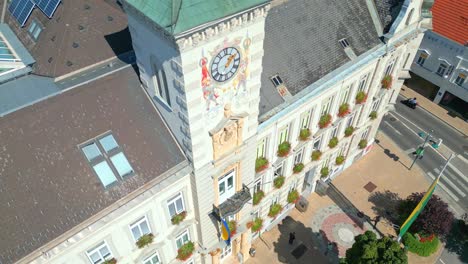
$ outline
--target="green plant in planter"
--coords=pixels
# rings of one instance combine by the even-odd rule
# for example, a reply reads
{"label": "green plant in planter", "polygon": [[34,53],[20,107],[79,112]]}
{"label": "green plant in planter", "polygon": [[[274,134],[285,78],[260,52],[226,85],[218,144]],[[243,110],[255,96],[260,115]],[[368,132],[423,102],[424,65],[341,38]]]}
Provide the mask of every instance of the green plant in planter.
{"label": "green plant in planter", "polygon": [[354,127],[352,126],[350,126],[346,128],[344,132],[346,138],[347,137],[348,137],[352,135],[354,131]]}
{"label": "green plant in planter", "polygon": [[381,81],[382,88],[387,89],[387,90],[391,88],[392,84],[392,79],[393,79],[391,75],[386,75],[386,77],[385,75]]}
{"label": "green plant in planter", "polygon": [[372,111],[369,116],[372,120],[376,119],[377,117],[377,112],[376,111]]}
{"label": "green plant in planter", "polygon": [[189,241],[183,245],[178,249],[178,253],[176,258],[183,261],[187,260],[193,253],[194,249],[195,251],[195,246],[193,242],[191,241]]}
{"label": "green plant in planter", "polygon": [[256,205],[260,203],[260,202],[263,198],[265,194],[264,193],[262,190],[258,190],[260,191],[256,191],[253,195],[253,205]]}
{"label": "green plant in planter", "polygon": [[234,220],[232,220],[228,222],[228,225],[230,232],[231,237],[235,235],[236,234],[237,226],[237,222]]}
{"label": "green plant in planter", "polygon": [[102,263],[104,264],[116,264],[117,262],[118,261],[114,258],[108,260],[106,260]]}
{"label": "green plant in planter", "polygon": [[359,141],[358,145],[360,149],[365,149],[363,148],[367,147],[368,142],[367,141],[366,139],[363,139]]}
{"label": "green plant in planter", "polygon": [[294,173],[300,173],[304,168],[304,164],[302,163],[298,163],[294,165],[293,170]]}
{"label": "green plant in planter", "polygon": [[338,112],[338,114],[336,114],[340,117],[343,117],[349,114],[350,113],[349,104],[345,103],[341,105],[340,106]]}
{"label": "green plant in planter", "polygon": [[309,138],[311,134],[309,129],[305,128],[304,128],[300,130],[299,139],[299,140],[303,141],[307,141]]}
{"label": "green plant in planter", "polygon": [[299,198],[299,194],[297,190],[295,189],[291,190],[288,194],[288,195],[287,199],[288,203],[296,203]]}
{"label": "green plant in planter", "polygon": [[264,170],[268,167],[269,163],[269,161],[264,157],[260,157],[256,159],[255,168],[256,173],[258,173]]}
{"label": "green plant in planter", "polygon": [[284,157],[288,155],[290,151],[291,147],[290,143],[286,141],[280,144],[279,143],[277,154],[278,157]]}
{"label": "green plant in planter", "polygon": [[340,165],[344,163],[345,159],[346,158],[342,155],[339,156],[335,158],[337,159],[335,161],[337,165]]}
{"label": "green plant in planter", "polygon": [[323,167],[320,172],[321,173],[321,177],[324,178],[328,176],[329,174],[329,168],[327,167]]}
{"label": "green plant in planter", "polygon": [[325,114],[321,116],[319,122],[319,126],[321,129],[324,128],[328,127],[331,124],[332,120],[332,116],[329,114]]}
{"label": "green plant in planter", "polygon": [[283,207],[279,204],[276,203],[271,206],[269,211],[268,216],[274,218],[281,212],[283,208],[281,208]]}
{"label": "green plant in planter", "polygon": [[152,243],[154,239],[154,235],[152,233],[148,233],[148,234],[143,235],[137,240],[136,244],[138,248],[142,248]]}
{"label": "green plant in planter", "polygon": [[323,153],[319,150],[314,150],[312,153],[311,157],[312,161],[316,161],[319,160],[322,154]]}
{"label": "green plant in planter", "polygon": [[284,183],[285,179],[285,177],[283,176],[279,176],[275,178],[273,182],[275,187],[276,188],[278,189],[282,187]]}
{"label": "green plant in planter", "polygon": [[252,223],[251,229],[253,233],[260,231],[263,225],[263,219],[257,217],[257,218],[254,219]]}
{"label": "green plant in planter", "polygon": [[339,141],[337,137],[334,137],[330,139],[328,146],[331,148],[332,148],[336,147]]}
{"label": "green plant in planter", "polygon": [[356,102],[357,104],[361,104],[366,102],[368,96],[365,92],[361,91],[359,91],[356,96]]}
{"label": "green plant in planter", "polygon": [[184,211],[180,213],[173,216],[171,220],[171,221],[173,225],[177,225],[181,223],[186,217],[187,213],[188,212]]}

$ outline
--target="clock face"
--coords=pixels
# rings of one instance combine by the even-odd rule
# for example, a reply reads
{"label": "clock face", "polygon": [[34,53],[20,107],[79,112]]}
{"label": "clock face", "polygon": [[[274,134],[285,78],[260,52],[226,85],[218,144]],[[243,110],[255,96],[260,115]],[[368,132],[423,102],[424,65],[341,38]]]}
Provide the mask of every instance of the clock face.
{"label": "clock face", "polygon": [[214,80],[218,82],[224,82],[232,78],[235,74],[239,68],[240,62],[240,52],[236,48],[232,47],[228,47],[220,51],[213,60],[211,67],[211,74]]}

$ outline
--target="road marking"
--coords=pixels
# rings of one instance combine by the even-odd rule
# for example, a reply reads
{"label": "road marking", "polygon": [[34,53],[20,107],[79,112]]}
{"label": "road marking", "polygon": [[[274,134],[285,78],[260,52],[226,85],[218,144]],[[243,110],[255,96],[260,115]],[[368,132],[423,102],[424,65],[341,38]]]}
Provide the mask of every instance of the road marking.
{"label": "road marking", "polygon": [[440,257],[439,261],[444,264],[446,264]]}
{"label": "road marking", "polygon": [[97,71],[95,68],[92,72],[93,73]]}
{"label": "road marking", "polygon": [[402,136],[402,133],[400,132],[387,121],[384,121],[384,123],[388,125],[390,127],[398,134],[401,136]]}
{"label": "road marking", "polygon": [[409,154],[415,152],[416,149],[414,148],[410,148],[410,149],[403,151],[407,154]]}
{"label": "road marking", "polygon": [[459,175],[467,182],[468,182],[468,177],[466,176],[453,165],[454,164],[449,163],[448,166]]}
{"label": "road marking", "polygon": [[421,131],[426,131],[424,130],[409,120],[395,111],[394,113],[396,114],[405,120],[410,123],[414,126]]}
{"label": "road marking", "polygon": [[467,159],[463,157],[464,156],[460,154],[458,155],[457,156],[457,157],[466,163],[468,163],[468,160]]}
{"label": "road marking", "polygon": [[[462,190],[449,179],[449,173],[444,171],[443,176],[445,175],[445,177],[442,177],[447,183],[463,197],[467,196],[466,195]],[[437,168],[435,168],[434,170],[438,175],[440,172],[441,171]]]}
{"label": "road marking", "polygon": [[[448,189],[444,184],[439,181],[438,185],[450,196],[457,202],[459,201],[459,198]],[[434,181],[435,177],[431,172],[427,172],[427,173]]]}

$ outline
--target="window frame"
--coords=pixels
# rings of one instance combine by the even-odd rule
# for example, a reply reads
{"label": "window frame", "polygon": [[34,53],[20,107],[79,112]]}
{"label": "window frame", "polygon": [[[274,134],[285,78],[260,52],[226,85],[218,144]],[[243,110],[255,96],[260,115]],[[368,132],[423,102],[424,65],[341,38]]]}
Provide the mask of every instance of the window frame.
{"label": "window frame", "polygon": [[[129,224],[129,229],[133,239],[134,239],[134,242],[136,242],[144,235],[152,233],[151,227],[147,217],[145,214],[144,216],[135,221],[131,224]],[[140,237],[136,238],[135,237],[133,231],[134,227],[138,227],[140,233],[141,233]],[[141,224],[145,221],[149,231],[148,233],[144,233],[141,227]]]}
{"label": "window frame", "polygon": [[321,109],[321,116],[325,115],[330,113],[331,107],[333,103],[334,95],[330,96],[323,101],[322,100]]}
{"label": "window frame", "polygon": [[352,84],[349,85],[342,91],[340,100],[341,100],[340,104],[344,104],[349,102],[349,99],[352,87]]}
{"label": "window frame", "polygon": [[355,113],[351,113],[348,117],[347,124],[346,128],[347,127],[353,126],[355,115]]}
{"label": "window frame", "polygon": [[[284,172],[284,166],[285,161],[281,161],[274,169],[273,174],[273,179],[277,178],[275,177],[283,176]],[[281,173],[278,173],[279,172]]]}
{"label": "window frame", "polygon": [[[95,264],[102,263],[107,260],[114,258],[112,251],[109,246],[106,240],[103,240],[103,241],[99,243],[95,246],[92,248],[88,250],[86,250],[86,254],[90,263]],[[95,262],[91,259],[91,255],[92,255],[97,252],[100,256],[100,261],[96,262]],[[108,256],[102,256],[100,249],[106,247],[109,254]]]}
{"label": "window frame", "polygon": [[28,33],[34,41],[37,41],[39,37],[43,30],[43,28],[39,22],[35,19],[33,19],[28,27],[27,31]]}
{"label": "window frame", "polygon": [[380,100],[381,102],[380,98],[377,99],[372,102],[372,105],[371,110],[374,111],[378,111],[378,109],[380,105]]}
{"label": "window frame", "polygon": [[[179,192],[166,201],[166,203],[170,218],[174,217],[174,216],[183,212],[186,211],[186,208],[183,193],[181,192]],[[178,207],[177,209],[177,200],[180,199],[181,201],[182,206],[182,210],[179,211]],[[172,215],[171,214],[170,205],[173,204],[175,209],[176,214]]]}
{"label": "window frame", "polygon": [[303,161],[304,148],[302,148],[298,150],[294,155],[294,165],[304,162]]}
{"label": "window frame", "polygon": [[[322,146],[321,147],[322,143],[322,135],[319,136],[315,138],[314,139],[312,146],[313,150],[320,150]],[[318,148],[315,147],[318,142]]]}
{"label": "window frame", "polygon": [[[155,252],[149,256],[142,261],[144,263],[142,264],[162,264],[161,258],[158,252]],[[155,256],[158,258],[158,262],[154,263],[153,263],[152,258],[156,257]]]}
{"label": "window frame", "polygon": [[430,55],[426,52],[422,51],[423,52],[420,52],[418,59],[416,63],[417,64],[421,66],[423,66],[426,60],[429,56]]}
{"label": "window frame", "polygon": [[[279,144],[280,144],[284,142],[288,142],[289,140],[289,124],[288,124],[284,126],[279,130],[278,137]],[[284,140],[281,139],[284,137]]]}
{"label": "window frame", "polygon": [[[439,65],[437,71],[436,69],[436,74],[442,77],[447,76],[445,75],[447,71],[449,66],[444,62],[441,62]],[[444,70],[441,70],[442,69]]]}
{"label": "window frame", "polygon": [[395,64],[396,59],[392,59],[387,65],[384,72],[385,73],[384,76],[391,75],[393,73],[393,69]]}
{"label": "window frame", "polygon": [[[267,137],[264,137],[257,143],[257,147],[256,152],[257,158],[264,157],[264,158],[266,157],[267,145]],[[259,151],[260,149],[261,146],[261,151]],[[259,155],[260,154],[262,155]]]}
{"label": "window frame", "polygon": [[254,181],[253,190],[253,192],[254,194],[260,191],[262,191],[263,187],[262,189],[262,177],[260,177]]}
{"label": "window frame", "polygon": [[365,140],[363,139],[367,140],[368,137],[370,132],[370,126],[368,126],[364,131],[361,136],[361,140]]}
{"label": "window frame", "polygon": [[175,242],[177,250],[181,247],[178,246],[178,241],[179,239],[183,239],[184,235],[187,235],[187,240],[186,242],[181,244],[181,246],[182,246],[190,241],[191,237],[190,239],[190,233],[188,229],[186,229],[178,235],[175,239]]}
{"label": "window frame", "polygon": [[367,88],[367,84],[369,75],[369,73],[365,73],[367,74],[362,75],[359,80],[358,89],[358,91],[361,91],[366,92]]}
{"label": "window frame", "polygon": [[[461,86],[465,83],[467,76],[468,75],[463,72],[459,72],[457,76],[454,81],[455,84],[459,86]],[[460,76],[464,75],[463,76],[463,77]]]}
{"label": "window frame", "polygon": [[[236,171],[237,170],[233,169],[228,172],[222,176],[218,178],[218,200],[219,204],[223,203],[225,201],[229,198],[236,193]],[[228,188],[229,186],[229,178],[231,178],[232,176],[232,188]],[[220,191],[220,185],[223,184],[224,186],[224,191],[222,194]]]}
{"label": "window frame", "polygon": [[280,74],[276,74],[272,76],[271,75],[270,80],[274,83],[272,84],[276,87],[278,87],[284,84],[284,82],[280,76],[278,75]]}
{"label": "window frame", "polygon": [[301,129],[309,129],[311,117],[312,110],[310,109],[308,110],[303,112],[300,116],[300,121]]}

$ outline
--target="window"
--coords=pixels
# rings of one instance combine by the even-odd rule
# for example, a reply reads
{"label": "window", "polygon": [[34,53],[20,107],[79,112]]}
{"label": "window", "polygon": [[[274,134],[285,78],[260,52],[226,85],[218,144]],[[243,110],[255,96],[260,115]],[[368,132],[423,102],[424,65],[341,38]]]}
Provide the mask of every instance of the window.
{"label": "window", "polygon": [[151,232],[146,216],[143,217],[134,223],[130,225],[130,229],[132,233],[134,240],[136,241],[143,235],[151,233]]}
{"label": "window", "polygon": [[331,132],[331,138],[336,137],[337,137],[339,128],[339,125],[338,125],[334,127],[333,128]]}
{"label": "window", "polygon": [[289,129],[289,125],[287,125],[280,130],[279,139],[279,143],[284,143],[282,142],[288,141],[288,135]]}
{"label": "window", "polygon": [[186,230],[176,238],[176,243],[177,249],[178,249],[191,240],[190,239],[190,238],[188,230]]}
{"label": "window", "polygon": [[395,61],[396,60],[392,60],[387,66],[385,70],[385,75],[391,75],[391,73],[392,73]]}
{"label": "window", "polygon": [[439,66],[439,68],[438,68],[436,73],[441,76],[445,76],[444,75],[447,69],[447,65],[443,63],[442,62]]}
{"label": "window", "polygon": [[227,245],[222,249],[221,255],[220,253],[220,258],[223,259],[230,255],[231,255],[232,251],[232,249],[231,244]]}
{"label": "window", "polygon": [[328,98],[322,102],[321,114],[322,116],[328,113],[329,113],[332,103],[333,98],[332,96]]}
{"label": "window", "polygon": [[409,25],[410,22],[414,11],[414,7],[413,9],[411,9],[406,20],[405,25]]}
{"label": "window", "polygon": [[266,153],[267,138],[266,137],[264,138],[258,142],[257,147],[257,158],[264,157],[265,157]]}
{"label": "window", "polygon": [[405,59],[403,66],[403,68],[407,68],[409,66],[407,64],[409,59],[411,55],[411,53],[408,53]]}
{"label": "window", "polygon": [[273,83],[275,86],[276,87],[281,86],[279,85],[283,84],[283,80],[281,79],[279,75],[275,75],[271,77],[271,79]]}
{"label": "window", "polygon": [[284,161],[279,164],[278,165],[275,169],[274,174],[274,178],[279,177],[277,176],[282,176],[283,174]]}
{"label": "window", "polygon": [[301,149],[295,153],[294,162],[294,164],[302,163],[303,159],[303,154],[304,150],[303,148]]}
{"label": "window", "polygon": [[344,39],[340,39],[339,42],[341,44],[342,48],[345,48],[349,47],[350,44],[349,43],[346,38],[342,38]]}
{"label": "window", "polygon": [[353,85],[350,85],[348,86],[342,91],[341,102],[340,101],[341,104],[348,103],[350,93],[352,86]]}
{"label": "window", "polygon": [[367,127],[365,131],[363,133],[361,137],[361,139],[367,139],[370,129],[370,127]]}
{"label": "window", "polygon": [[464,85],[463,84],[466,79],[466,74],[462,73],[460,73],[457,77],[455,81],[455,85],[456,84],[460,86]]}
{"label": "window", "polygon": [[147,258],[143,261],[143,264],[161,264],[160,258],[158,254],[159,253],[154,253],[154,254]]}
{"label": "window", "polygon": [[421,66],[423,66],[423,65],[425,61],[428,56],[428,54],[424,52],[421,52],[419,58],[418,56],[417,64]]}
{"label": "window", "polygon": [[36,40],[37,40],[39,36],[42,31],[42,28],[36,20],[33,20],[30,25],[28,29],[28,32],[33,39]]}
{"label": "window", "polygon": [[347,123],[347,127],[349,127],[353,125],[354,117],[354,113],[352,113],[351,115],[350,113]]}
{"label": "window", "polygon": [[112,253],[107,245],[108,244],[104,241],[94,248],[87,251],[86,253],[91,263],[95,264],[102,263],[106,260],[112,259],[113,257]]}
{"label": "window", "polygon": [[325,158],[322,164],[322,168],[327,167],[329,166],[330,156],[329,156]]}
{"label": "window", "polygon": [[316,150],[320,150],[321,144],[321,140],[322,136],[320,136],[315,139],[314,140],[313,145],[313,149]]}
{"label": "window", "polygon": [[446,76],[450,76],[452,73],[454,69],[454,66],[452,65],[451,64],[448,68],[448,70],[446,74]]}
{"label": "window", "polygon": [[150,57],[151,63],[151,65],[153,73],[153,84],[155,87],[155,92],[157,96],[158,97],[162,100],[163,100],[170,108],[171,104],[169,93],[166,74],[164,70],[161,66],[160,68],[158,65],[157,59],[153,56]]}
{"label": "window", "polygon": [[233,170],[228,173],[220,178],[218,182],[219,203],[220,204],[227,200],[230,197],[235,194],[235,170]]}
{"label": "window", "polygon": [[368,74],[364,74],[366,75],[362,76],[359,82],[358,91],[364,91],[366,90],[366,86],[368,77]]}
{"label": "window", "polygon": [[377,111],[378,107],[379,107],[380,99],[376,99],[378,100],[374,100],[372,104],[372,111]]}
{"label": "window", "polygon": [[311,110],[307,111],[301,114],[301,129],[305,129],[309,128],[311,114]]}
{"label": "window", "polygon": [[254,193],[256,193],[262,190],[262,178],[260,178],[256,180],[254,184]]}
{"label": "window", "polygon": [[167,203],[168,208],[169,212],[171,218],[178,214],[179,214],[186,210],[185,209],[182,193],[178,193],[176,196],[168,200]]}
{"label": "window", "polygon": [[121,148],[116,141],[112,134],[108,134],[102,137],[94,139],[81,147],[81,149],[100,180],[105,187],[117,181],[116,173],[122,178],[123,178],[132,174],[133,170]]}

